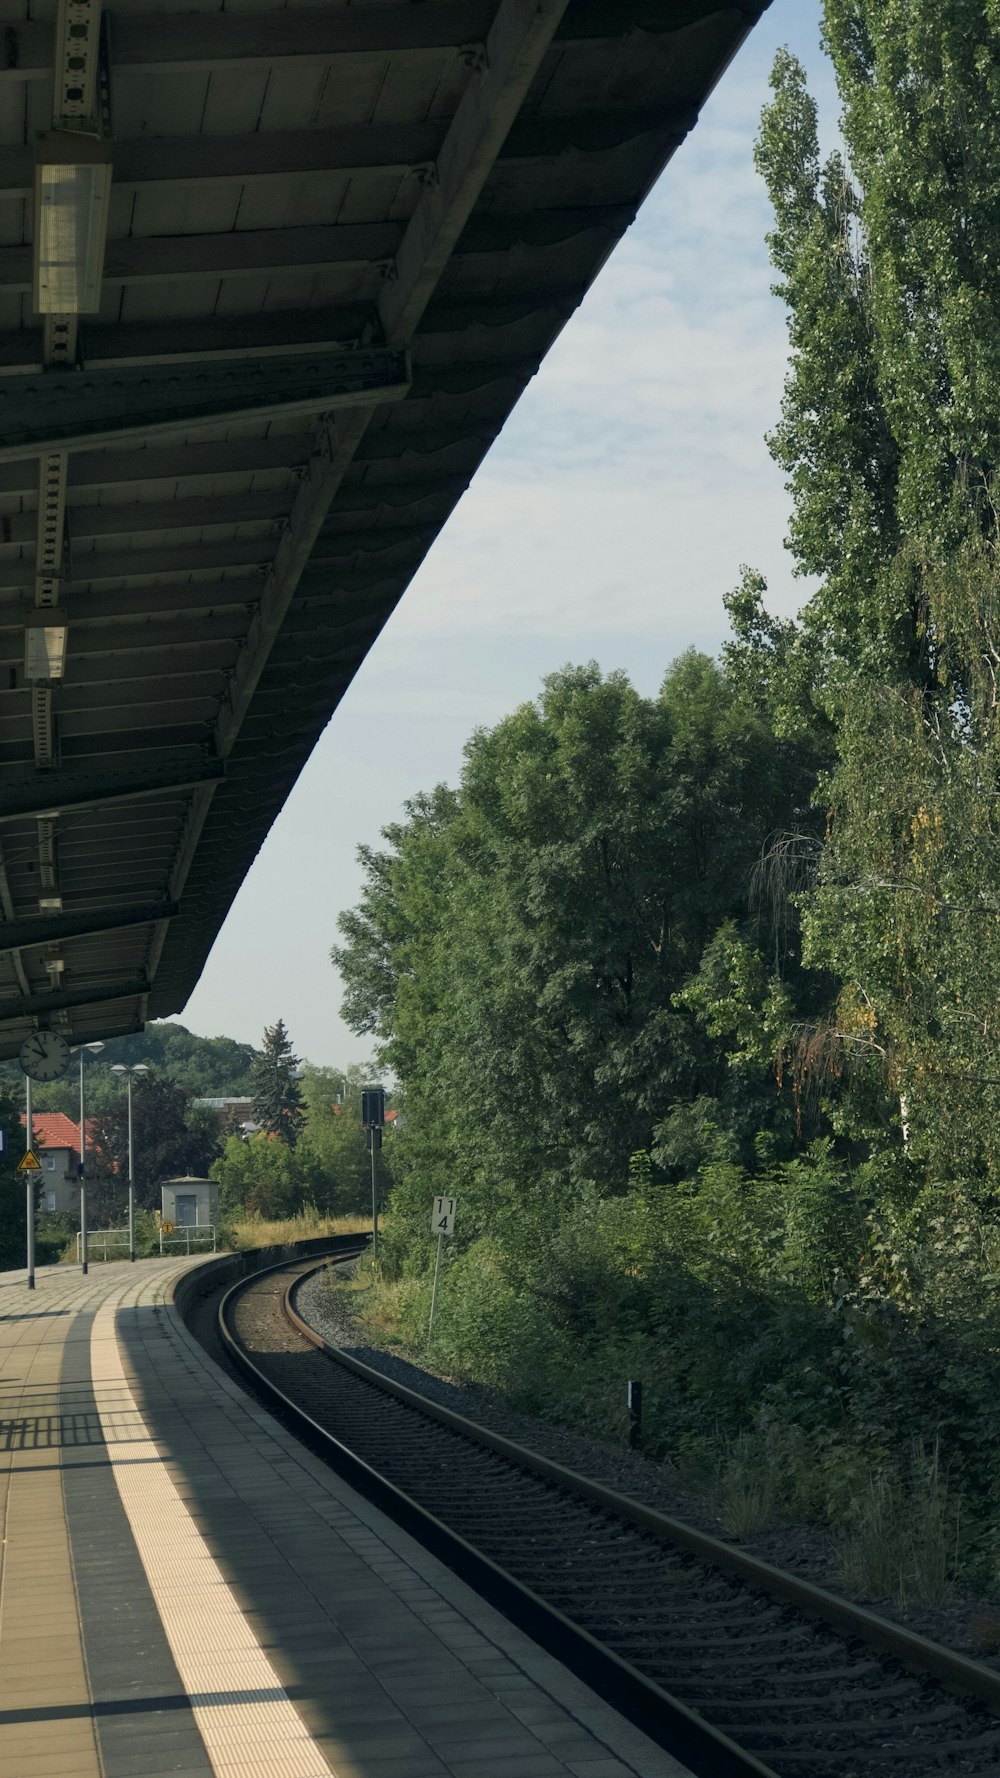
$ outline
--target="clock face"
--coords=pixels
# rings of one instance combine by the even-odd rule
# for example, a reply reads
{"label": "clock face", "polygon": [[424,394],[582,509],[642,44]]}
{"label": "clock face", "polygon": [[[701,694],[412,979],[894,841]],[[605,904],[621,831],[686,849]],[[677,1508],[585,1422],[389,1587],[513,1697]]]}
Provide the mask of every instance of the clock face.
{"label": "clock face", "polygon": [[35,1033],[22,1044],[19,1055],[22,1071],[32,1079],[41,1082],[53,1081],[61,1077],[67,1070],[70,1060],[70,1048],[64,1037],[57,1032],[42,1030]]}

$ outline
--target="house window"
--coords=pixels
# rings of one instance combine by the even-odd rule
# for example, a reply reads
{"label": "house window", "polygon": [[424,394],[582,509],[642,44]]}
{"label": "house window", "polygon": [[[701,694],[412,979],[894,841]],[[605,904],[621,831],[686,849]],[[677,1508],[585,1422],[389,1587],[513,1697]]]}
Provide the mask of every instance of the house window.
{"label": "house window", "polygon": [[46,1170],[51,1171],[55,1171],[56,1161],[54,1155],[46,1155],[44,1158],[44,1165]]}
{"label": "house window", "polygon": [[57,1195],[55,1191],[49,1190],[46,1194],[46,1210],[53,1213],[56,1209]]}

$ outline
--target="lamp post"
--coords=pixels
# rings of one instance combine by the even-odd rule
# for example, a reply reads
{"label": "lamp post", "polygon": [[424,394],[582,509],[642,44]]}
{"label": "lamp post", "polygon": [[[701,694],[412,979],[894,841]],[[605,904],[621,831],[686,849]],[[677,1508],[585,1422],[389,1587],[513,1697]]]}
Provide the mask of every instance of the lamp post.
{"label": "lamp post", "polygon": [[[30,1172],[25,1174],[26,1184],[26,1246],[27,1285],[30,1291],[36,1289],[35,1272],[35,1220],[37,1199],[34,1174]],[[31,1075],[25,1075],[26,1096],[26,1152],[31,1151],[33,1146],[32,1087]]]}
{"label": "lamp post", "polygon": [[80,1155],[79,1181],[80,1187],[80,1252],[82,1274],[88,1274],[88,1237],[86,1183],[86,1140],[84,1062],[85,1051],[95,1055],[103,1050],[105,1046],[100,1040],[79,1046],[79,1109]]}
{"label": "lamp post", "polygon": [[132,1086],[133,1075],[150,1073],[149,1065],[140,1062],[131,1065],[119,1064],[113,1065],[112,1072],[127,1077],[128,1174],[128,1212],[129,1258],[132,1263],[136,1260],[133,1145]]}

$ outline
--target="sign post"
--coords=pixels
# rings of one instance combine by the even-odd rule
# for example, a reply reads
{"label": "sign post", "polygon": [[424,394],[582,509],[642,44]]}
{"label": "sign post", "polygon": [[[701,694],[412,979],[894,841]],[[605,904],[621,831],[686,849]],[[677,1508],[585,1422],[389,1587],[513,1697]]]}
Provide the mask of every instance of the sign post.
{"label": "sign post", "polygon": [[454,1197],[439,1197],[434,1198],[431,1220],[431,1233],[437,1236],[437,1244],[428,1332],[428,1344],[432,1337],[436,1308],[443,1238],[453,1236],[457,1201]]}

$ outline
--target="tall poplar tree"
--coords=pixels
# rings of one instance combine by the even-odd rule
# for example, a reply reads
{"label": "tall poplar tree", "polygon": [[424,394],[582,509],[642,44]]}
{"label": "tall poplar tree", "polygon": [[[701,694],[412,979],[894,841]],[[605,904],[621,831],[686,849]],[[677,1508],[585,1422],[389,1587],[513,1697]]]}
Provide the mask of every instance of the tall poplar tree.
{"label": "tall poplar tree", "polygon": [[297,1075],[300,1060],[293,1054],[291,1041],[281,1019],[273,1027],[265,1028],[262,1050],[255,1060],[251,1073],[254,1119],[262,1128],[293,1149],[297,1143],[305,1120],[302,1096]]}
{"label": "tall poplar tree", "polygon": [[[756,152],[776,218],[769,244],[788,310],[792,355],[780,423],[770,443],[788,478],[794,509],[789,541],[800,571],[822,577],[795,637],[780,637],[783,662],[809,661],[813,698],[836,723],[838,759],[824,786],[829,836],[805,918],[806,958],[832,969],[843,984],[834,1026],[844,1046],[878,1063],[888,1095],[900,1102],[911,1151],[950,1173],[998,1169],[1000,1039],[994,1010],[1000,997],[1000,935],[997,701],[1000,678],[997,485],[1000,450],[1000,11],[995,0],[825,0],[825,36],[836,69],[847,158],[819,159],[815,111],[800,64],[785,51],[777,58]],[[766,631],[757,589],[749,584],[733,602],[739,646],[752,655]]]}

